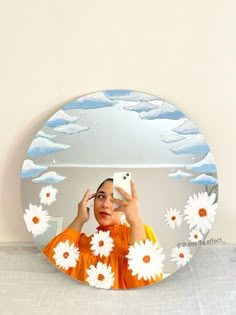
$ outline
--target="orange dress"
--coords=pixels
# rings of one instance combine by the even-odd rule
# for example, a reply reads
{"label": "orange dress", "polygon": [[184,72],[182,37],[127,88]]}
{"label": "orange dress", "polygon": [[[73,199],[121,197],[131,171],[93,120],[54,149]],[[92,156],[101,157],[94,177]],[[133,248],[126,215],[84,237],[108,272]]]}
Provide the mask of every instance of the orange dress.
{"label": "orange dress", "polygon": [[[134,274],[133,270],[129,265],[129,259],[126,257],[129,252],[130,227],[126,225],[115,225],[106,227],[99,226],[96,233],[88,237],[83,233],[67,228],[61,233],[52,239],[42,250],[49,260],[54,264],[62,271],[76,279],[92,286],[108,289],[108,288],[121,289],[134,288],[148,285],[162,280],[162,272],[151,277],[141,277],[138,273]],[[146,238],[159,248],[157,237],[149,226],[144,225]],[[68,265],[66,261],[70,254],[72,259]],[[102,281],[107,281],[107,284],[104,285]]]}

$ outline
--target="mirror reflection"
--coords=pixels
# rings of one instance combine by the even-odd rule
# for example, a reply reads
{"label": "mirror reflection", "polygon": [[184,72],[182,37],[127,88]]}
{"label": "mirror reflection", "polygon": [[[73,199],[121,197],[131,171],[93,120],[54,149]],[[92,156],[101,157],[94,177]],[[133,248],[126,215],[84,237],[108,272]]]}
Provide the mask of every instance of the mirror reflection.
{"label": "mirror reflection", "polygon": [[[160,98],[143,93],[126,90],[110,90],[87,95],[65,105],[46,121],[32,141],[22,167],[22,201],[26,226],[33,237],[36,244],[55,266],[72,277],[89,285],[101,288],[124,289],[142,286],[157,282],[170,275],[188,262],[205,240],[215,218],[218,192],[218,183],[215,163],[208,145],[197,127],[180,111]],[[116,201],[119,205],[119,209],[114,209],[113,184],[112,178],[99,186],[105,179],[113,177],[113,172],[129,172],[132,176],[132,191],[130,195],[122,191],[124,201]]]}

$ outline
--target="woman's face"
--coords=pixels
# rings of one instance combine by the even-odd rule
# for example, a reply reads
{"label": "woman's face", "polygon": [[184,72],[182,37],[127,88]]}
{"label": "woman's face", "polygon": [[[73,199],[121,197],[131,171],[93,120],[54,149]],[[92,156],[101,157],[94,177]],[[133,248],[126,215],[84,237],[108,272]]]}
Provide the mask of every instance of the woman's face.
{"label": "woman's face", "polygon": [[99,189],[94,200],[94,214],[97,221],[101,226],[107,226],[116,224],[120,224],[121,212],[117,211],[115,211],[113,205],[112,201],[113,193],[113,182],[111,181],[106,181]]}

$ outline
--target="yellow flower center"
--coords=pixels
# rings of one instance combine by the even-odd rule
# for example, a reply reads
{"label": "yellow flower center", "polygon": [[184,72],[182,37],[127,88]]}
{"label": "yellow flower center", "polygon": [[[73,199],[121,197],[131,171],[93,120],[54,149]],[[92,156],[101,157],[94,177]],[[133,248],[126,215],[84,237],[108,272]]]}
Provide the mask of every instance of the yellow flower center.
{"label": "yellow flower center", "polygon": [[176,218],[177,217],[173,216],[172,215],[171,220],[175,221],[173,220],[176,220]]}
{"label": "yellow flower center", "polygon": [[32,218],[32,222],[35,224],[38,224],[40,220],[37,216],[35,216]]}
{"label": "yellow flower center", "polygon": [[63,256],[66,260],[69,256],[69,253],[67,252],[66,251],[63,255]]}
{"label": "yellow flower center", "polygon": [[205,208],[200,208],[198,212],[198,213],[200,217],[204,217],[207,216],[207,212]]}
{"label": "yellow flower center", "polygon": [[143,262],[145,263],[149,263],[150,261],[150,257],[151,256],[147,255],[143,257]]}
{"label": "yellow flower center", "polygon": [[103,274],[98,274],[97,280],[98,278],[99,281],[103,281],[105,277],[104,276]]}

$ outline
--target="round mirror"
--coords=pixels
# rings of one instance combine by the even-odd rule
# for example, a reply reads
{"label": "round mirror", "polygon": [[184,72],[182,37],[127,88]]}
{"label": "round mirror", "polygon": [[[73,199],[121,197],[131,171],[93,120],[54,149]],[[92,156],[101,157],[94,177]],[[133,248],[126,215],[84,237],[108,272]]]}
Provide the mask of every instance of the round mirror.
{"label": "round mirror", "polygon": [[[208,144],[196,125],[177,108],[156,96],[129,90],[107,90],[80,97],[65,105],[45,122],[32,140],[23,163],[21,173],[22,201],[26,226],[36,244],[53,264],[63,272],[83,283],[94,287],[108,289],[124,289],[140,287],[156,283],[169,276],[190,261],[200,246],[208,242],[206,238],[215,218],[218,195],[218,186],[216,165]],[[114,194],[119,192],[119,198]],[[127,185],[122,186],[125,180]]]}

